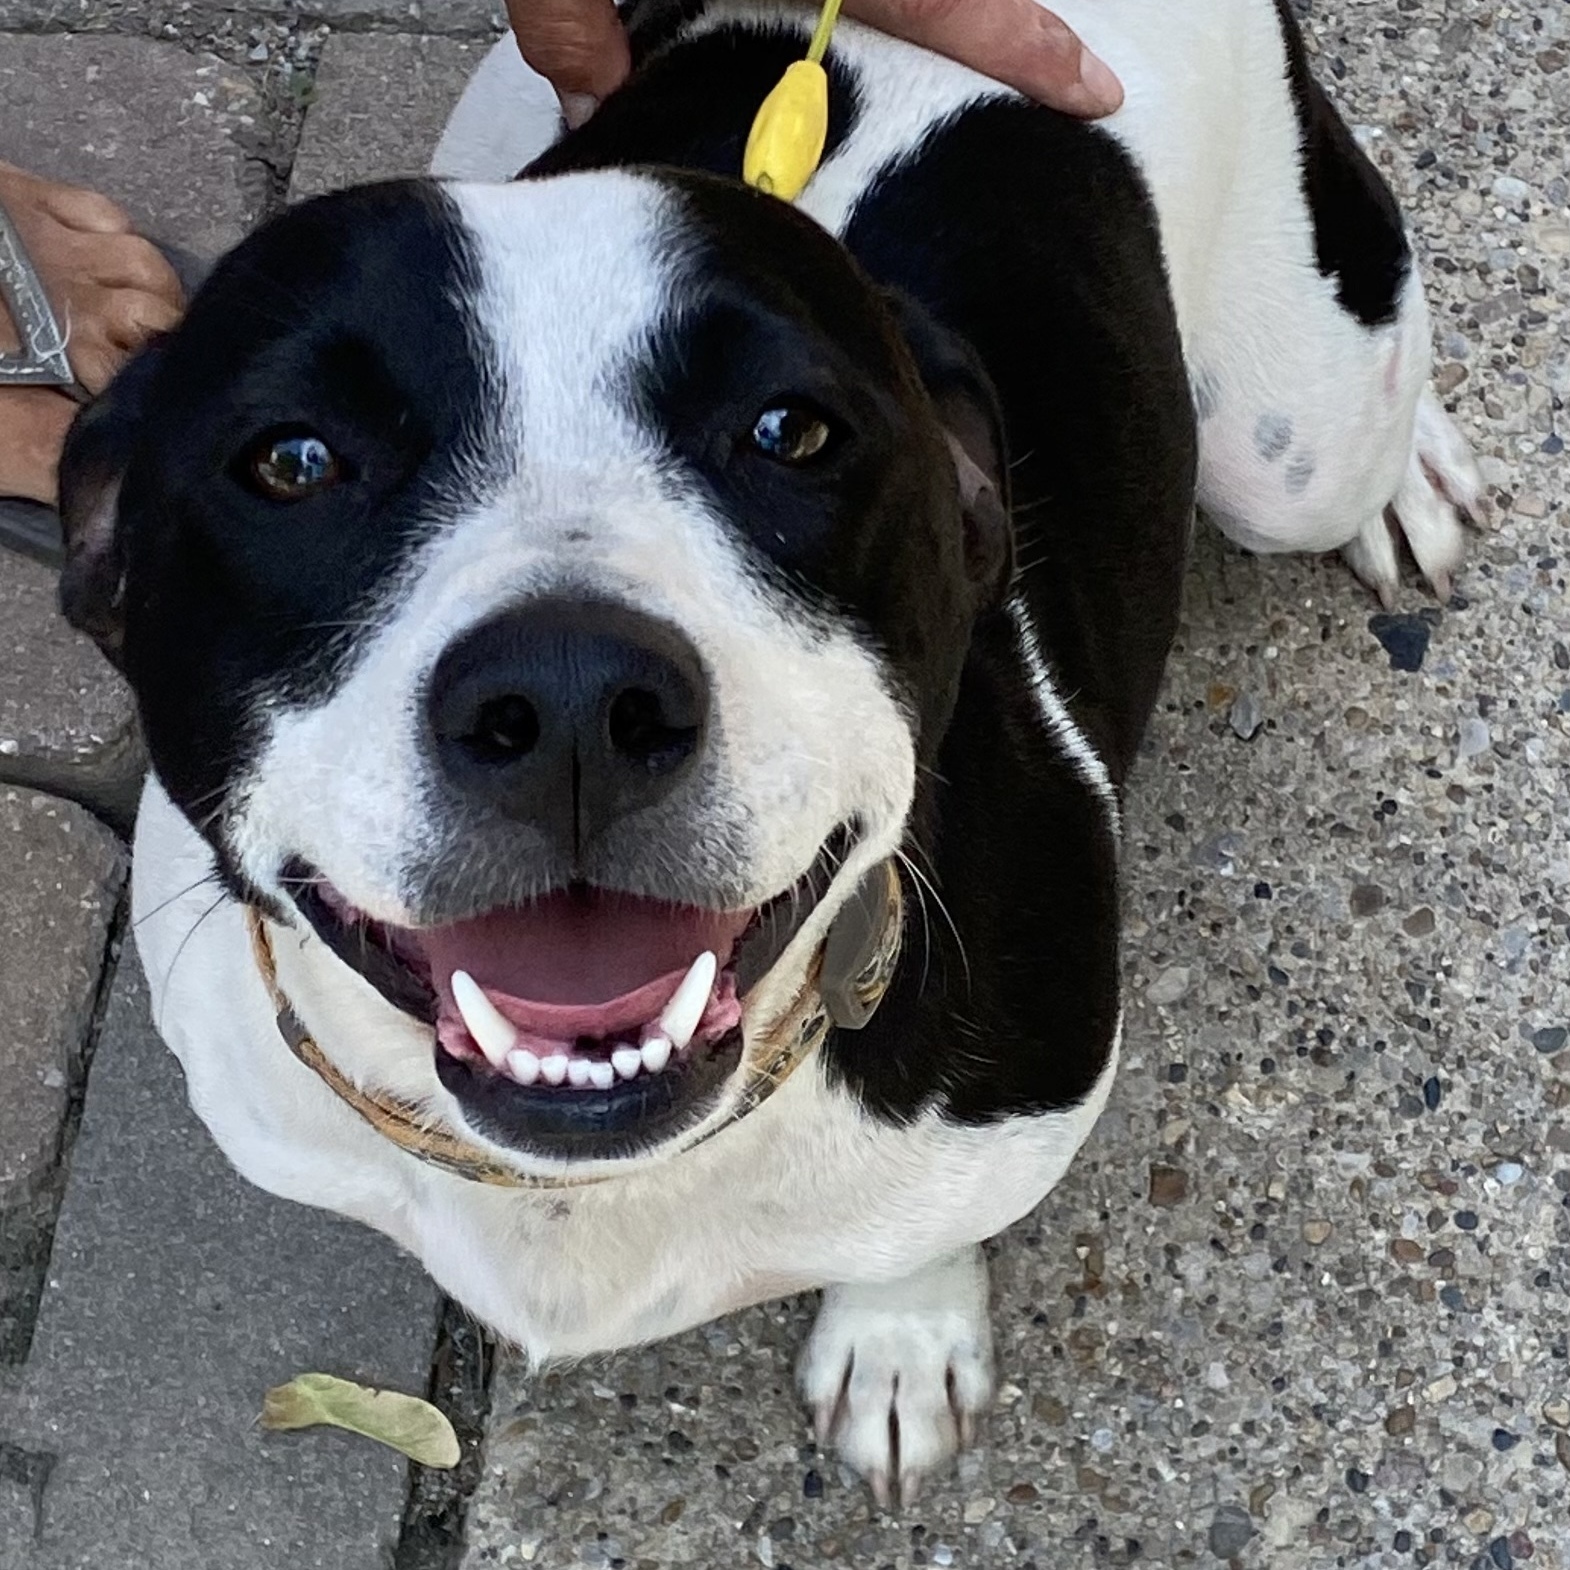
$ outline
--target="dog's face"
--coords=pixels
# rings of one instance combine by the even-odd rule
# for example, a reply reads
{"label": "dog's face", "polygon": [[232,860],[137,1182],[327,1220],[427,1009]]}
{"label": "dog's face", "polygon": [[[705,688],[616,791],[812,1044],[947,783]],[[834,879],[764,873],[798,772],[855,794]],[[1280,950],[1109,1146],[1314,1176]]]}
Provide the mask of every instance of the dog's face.
{"label": "dog's face", "polygon": [[985,394],[919,313],[899,321],[833,240],[784,205],[721,182],[615,171],[491,187],[381,186],[328,198],[283,216],[222,263],[175,334],[133,366],[75,431],[62,474],[71,558],[62,590],[68,615],[97,634],[133,683],[158,777],[213,848],[230,889],[299,929],[280,970],[325,1051],[357,1080],[416,1100],[523,1162],[597,1162],[657,1153],[726,1114],[750,1049],[795,1002],[827,931],[867,871],[899,848],[919,780],[949,720],[974,618],[1000,594],[1008,559],[1000,438]]}

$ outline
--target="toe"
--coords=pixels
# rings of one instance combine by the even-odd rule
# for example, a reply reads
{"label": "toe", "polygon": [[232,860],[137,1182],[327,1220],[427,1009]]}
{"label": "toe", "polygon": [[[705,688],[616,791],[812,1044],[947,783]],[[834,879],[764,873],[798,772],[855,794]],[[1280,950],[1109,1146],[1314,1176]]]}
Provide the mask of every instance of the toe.
{"label": "toe", "polygon": [[868,1472],[867,1479],[876,1505],[885,1512],[892,1512],[898,1509],[900,1501],[894,1480],[888,1470],[878,1467]]}
{"label": "toe", "polygon": [[107,235],[127,233],[131,228],[131,220],[127,212],[113,200],[94,191],[63,184],[45,184],[43,204],[50,215],[67,228],[84,233]]}
{"label": "toe", "polygon": [[0,496],[16,496],[55,506],[57,498],[56,470],[64,441],[77,409],[72,401],[54,390],[31,388],[0,388],[0,465]]}
{"label": "toe", "polygon": [[1419,403],[1414,434],[1414,451],[1426,483],[1451,506],[1460,511],[1478,528],[1487,528],[1491,521],[1482,475],[1469,443],[1432,390],[1428,388]]}
{"label": "toe", "polygon": [[128,357],[127,353],[96,330],[78,331],[72,319],[68,317],[67,334],[68,346],[67,351],[71,367],[81,385],[94,394],[101,392],[109,383]]}
{"label": "toe", "polygon": [[99,239],[84,255],[85,269],[100,286],[143,294],[176,307],[182,302],[182,292],[178,276],[164,255],[150,242],[135,234]]}
{"label": "toe", "polygon": [[950,1361],[946,1379],[949,1402],[961,1432],[962,1443],[968,1444],[973,1433],[975,1421],[989,1406],[995,1381],[990,1346],[973,1342],[956,1350]]}
{"label": "toe", "polygon": [[83,386],[95,394],[103,390],[127,361],[153,335],[171,329],[179,319],[179,310],[162,299],[129,290],[89,291],[65,317],[67,352],[73,369]]}
{"label": "toe", "polygon": [[152,335],[170,330],[180,318],[179,307],[158,296],[130,289],[116,289],[107,297],[103,317],[105,334],[113,344],[128,354],[141,347]]}
{"label": "toe", "polygon": [[1382,513],[1367,523],[1357,536],[1342,548],[1343,557],[1359,579],[1375,593],[1384,609],[1394,610],[1399,586],[1399,562],[1394,539],[1385,517]]}
{"label": "toe", "polygon": [[1464,561],[1466,538],[1455,507],[1430,481],[1425,463],[1414,453],[1405,479],[1392,505],[1392,510],[1417,565],[1442,602],[1448,600],[1452,576]]}
{"label": "toe", "polygon": [[848,1361],[828,1389],[815,1394],[809,1393],[807,1398],[813,1414],[815,1439],[820,1449],[827,1449],[832,1445],[845,1417],[851,1372]]}
{"label": "toe", "polygon": [[933,1471],[959,1449],[959,1434],[955,1416],[941,1390],[916,1390],[903,1399],[896,1394],[894,1412],[897,1454],[903,1494],[905,1480],[910,1477],[920,1478]]}

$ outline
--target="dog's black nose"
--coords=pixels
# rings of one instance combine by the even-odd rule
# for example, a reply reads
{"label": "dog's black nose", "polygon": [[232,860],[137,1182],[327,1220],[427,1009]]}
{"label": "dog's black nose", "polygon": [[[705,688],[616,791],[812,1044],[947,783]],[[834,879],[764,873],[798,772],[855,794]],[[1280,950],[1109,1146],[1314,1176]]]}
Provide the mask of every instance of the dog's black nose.
{"label": "dog's black nose", "polygon": [[512,819],[532,824],[571,854],[614,821],[656,802],[670,791],[702,751],[707,715],[707,686],[698,653],[676,628],[621,605],[549,599],[507,612],[473,629],[447,648],[437,663],[427,694],[428,721],[441,769],[459,789]]}

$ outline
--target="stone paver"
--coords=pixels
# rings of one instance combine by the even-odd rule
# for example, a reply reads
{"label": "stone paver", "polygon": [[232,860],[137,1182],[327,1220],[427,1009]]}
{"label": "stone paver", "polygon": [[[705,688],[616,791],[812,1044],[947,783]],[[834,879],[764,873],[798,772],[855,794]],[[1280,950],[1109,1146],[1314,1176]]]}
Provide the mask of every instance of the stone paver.
{"label": "stone paver", "polygon": [[114,838],[78,807],[29,792],[0,788],[0,1087],[0,1314],[0,1362],[19,1356],[26,1343],[26,1327],[53,1199],[51,1180],[71,1086],[79,1071],[124,870],[124,854]]}
{"label": "stone paver", "polygon": [[[394,1452],[333,1430],[273,1436],[255,1426],[264,1390],[303,1371],[324,1370],[419,1394],[426,1389],[438,1296],[420,1269],[379,1236],[350,1222],[267,1196],[231,1172],[187,1107],[179,1067],[148,1025],[145,984],[128,958],[118,974],[92,1074],[33,1349],[19,1396],[0,1393],[0,1530],[0,1570],[385,1570],[406,1494],[406,1466]],[[36,1489],[17,1479],[28,1459],[48,1476]]]}
{"label": "stone paver", "polygon": [[[1002,1392],[976,1451],[897,1522],[877,1517],[862,1486],[814,1450],[790,1378],[812,1305],[799,1301],[757,1309],[656,1347],[540,1376],[504,1359],[495,1386],[485,1480],[471,1508],[467,1570],[504,1566],[1000,1567],[1094,1565],[1281,1567],[1570,1567],[1570,520],[1561,434],[1570,375],[1570,219],[1564,127],[1570,123],[1570,13],[1556,0],[1475,11],[1432,0],[1383,6],[1315,2],[1310,20],[1326,77],[1395,183],[1428,260],[1442,386],[1483,458],[1503,527],[1476,545],[1455,603],[1441,612],[1410,585],[1393,625],[1335,562],[1248,559],[1207,535],[1195,554],[1179,645],[1129,809],[1126,1057],[1110,1109],[1065,1183],[1001,1242],[994,1265]],[[1427,644],[1419,670],[1396,671],[1381,639]]]}
{"label": "stone paver", "polygon": [[[245,77],[210,56],[192,55],[174,44],[130,37],[0,36],[0,156],[37,172],[91,186],[120,200],[150,233],[211,257],[236,242],[259,212],[266,180],[244,149],[259,138],[263,111],[254,87]],[[73,634],[57,616],[52,573],[7,551],[0,554],[0,777],[54,786],[91,799],[124,798],[140,770],[129,693],[88,641]]]}
{"label": "stone paver", "polygon": [[75,633],[61,620],[55,600],[55,572],[7,551],[0,553],[0,647],[5,655],[0,667],[0,779],[24,763],[69,772],[91,768],[111,750],[124,748],[133,717],[130,692],[88,639]]}
{"label": "stone paver", "polygon": [[489,46],[489,40],[469,42],[445,38],[339,34],[329,38],[323,50],[317,78],[317,96],[308,111],[292,173],[290,196],[299,199],[358,182],[424,173],[444,121]]}

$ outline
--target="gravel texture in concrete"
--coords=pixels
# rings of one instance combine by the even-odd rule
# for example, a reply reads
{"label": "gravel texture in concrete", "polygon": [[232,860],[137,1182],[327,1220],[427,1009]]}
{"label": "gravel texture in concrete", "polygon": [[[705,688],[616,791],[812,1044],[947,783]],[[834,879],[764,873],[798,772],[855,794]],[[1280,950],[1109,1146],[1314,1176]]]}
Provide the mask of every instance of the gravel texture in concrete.
{"label": "gravel texture in concrete", "polygon": [[471,1514],[467,1566],[986,1566],[1140,1565],[1570,1567],[1570,529],[1563,438],[1570,378],[1569,11],[1555,0],[1500,7],[1315,2],[1308,21],[1321,74],[1404,202],[1432,288],[1439,386],[1481,455],[1501,527],[1475,544],[1452,604],[1439,608],[1411,581],[1395,616],[1384,616],[1336,561],[1248,559],[1207,534],[1195,552],[1179,645],[1130,804],[1127,846],[1127,1027],[1124,1068],[1109,1111],[1067,1180],[993,1251],[1002,1389],[979,1446],[913,1510],[880,1519],[859,1483],[815,1450],[789,1384],[811,1307],[802,1301],[752,1310],[667,1344],[540,1377],[504,1360],[495,1390],[487,1474]]}
{"label": "gravel texture in concrete", "polygon": [[0,1392],[0,1529],[0,1570],[385,1570],[395,1544],[407,1490],[407,1464],[391,1450],[334,1430],[270,1435],[256,1423],[265,1390],[302,1372],[320,1370],[423,1395],[437,1320],[438,1295],[419,1268],[378,1235],[343,1219],[269,1197],[231,1171],[187,1107],[179,1067],[149,1026],[146,985],[129,958],[118,972],[92,1074],[33,1348],[19,1392]]}

